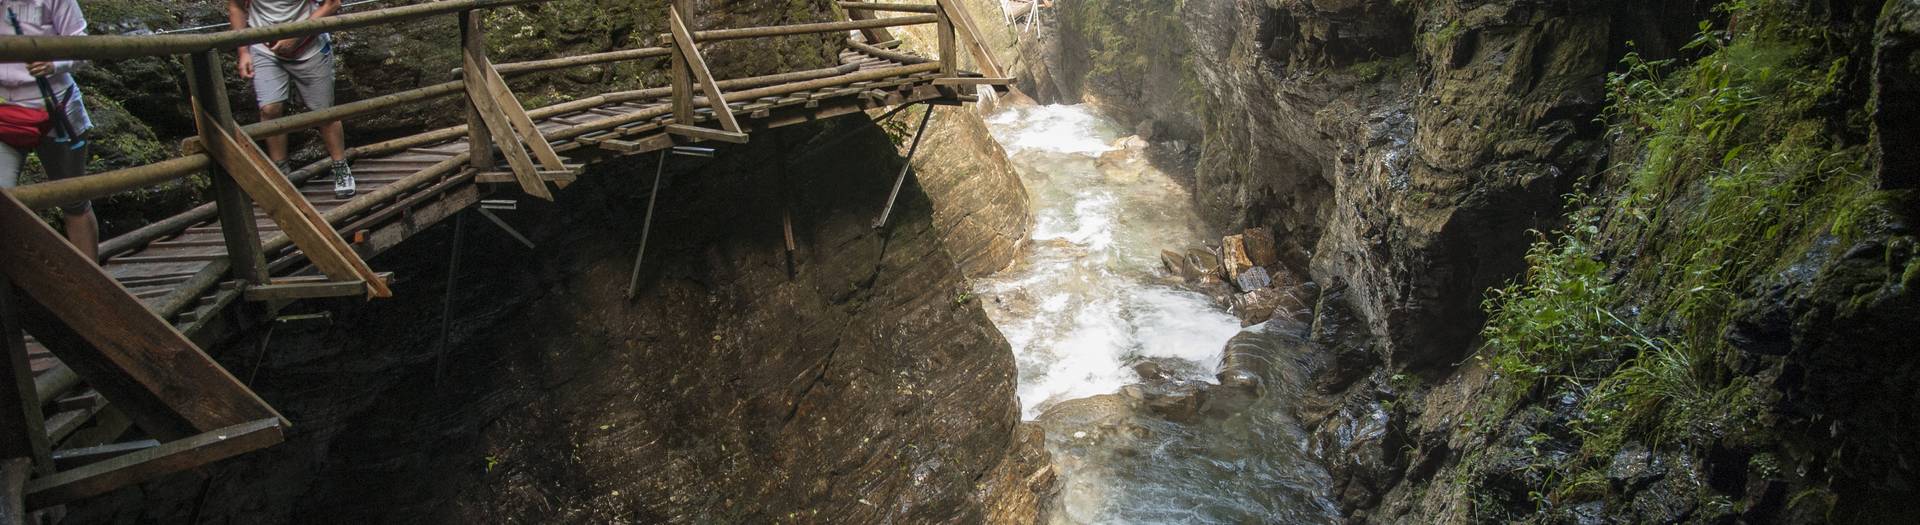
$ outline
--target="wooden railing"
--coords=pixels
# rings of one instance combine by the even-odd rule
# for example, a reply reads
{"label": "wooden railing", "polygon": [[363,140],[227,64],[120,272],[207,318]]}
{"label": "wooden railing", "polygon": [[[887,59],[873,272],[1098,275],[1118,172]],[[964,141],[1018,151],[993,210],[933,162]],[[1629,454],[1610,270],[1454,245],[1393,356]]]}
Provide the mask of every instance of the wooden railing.
{"label": "wooden railing", "polygon": [[[39,474],[27,490],[30,507],[56,503],[277,442],[287,422],[167,321],[224,280],[255,300],[290,296],[273,291],[305,285],[274,280],[267,256],[295,248],[336,287],[375,297],[391,295],[386,283],[331,225],[376,217],[375,209],[421,187],[444,185],[454,172],[495,173],[497,159],[505,161],[509,180],[530,195],[551,200],[550,183],[563,188],[577,167],[566,164],[549,143],[672,115],[665,133],[694,139],[745,142],[748,137],[728,100],[746,101],[939,70],[936,86],[963,86],[1007,82],[969,17],[950,0],[926,4],[836,2],[848,15],[843,21],[764,27],[701,30],[693,27],[690,1],[674,0],[666,13],[667,29],[657,46],[504,64],[490,62],[479,11],[541,0],[442,0],[286,24],[206,34],[0,37],[0,62],[179,56],[185,67],[197,135],[183,142],[180,156],[150,164],[10,189],[0,193],[0,344],[0,380],[21,392],[0,391],[0,458],[33,456]],[[445,15],[457,17],[461,33],[458,79],[244,126],[235,121],[223,82],[222,53],[241,46]],[[217,216],[226,257],[215,259],[152,306],[142,303],[40,221],[32,211],[166,183],[204,171],[212,177],[214,202],[102,243],[102,257],[114,257]],[[465,98],[466,124],[348,149],[350,158],[375,156],[466,137],[468,150],[321,213],[294,186],[320,173],[321,164],[282,174],[255,141],[457,94]],[[45,440],[31,440],[40,424],[35,379],[23,370],[19,336],[22,319],[49,332],[34,334],[73,370],[61,369],[69,384],[76,373],[151,435],[173,441],[154,449],[158,455],[114,467],[52,473]],[[902,65],[871,69],[846,66],[719,81],[705,63],[700,43],[859,30],[866,42],[848,45]],[[529,111],[505,82],[509,76],[656,57],[671,59],[673,83],[667,87],[611,92]],[[933,60],[883,49],[890,27],[935,24],[940,48]],[[605,105],[664,97],[671,103],[542,132],[536,120]],[[257,204],[283,232],[263,241],[253,216]],[[965,39],[980,75],[962,75],[957,46]],[[695,125],[699,106],[710,108],[717,129]],[[9,305],[12,283],[33,300]]]}

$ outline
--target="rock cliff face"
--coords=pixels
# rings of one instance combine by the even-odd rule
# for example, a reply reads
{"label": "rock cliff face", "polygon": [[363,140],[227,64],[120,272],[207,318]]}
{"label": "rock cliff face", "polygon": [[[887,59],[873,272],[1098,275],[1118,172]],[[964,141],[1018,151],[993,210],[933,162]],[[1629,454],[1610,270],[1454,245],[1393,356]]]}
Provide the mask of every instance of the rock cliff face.
{"label": "rock cliff face", "polygon": [[[600,166],[553,206],[538,206],[510,215],[541,246],[536,253],[517,246],[474,216],[468,222],[452,299],[452,335],[443,348],[437,341],[449,227],[376,262],[407,277],[399,300],[346,310],[329,328],[288,328],[275,338],[253,384],[300,426],[290,443],[210,468],[210,484],[186,475],[81,506],[80,522],[225,516],[259,522],[365,522],[410,515],[427,521],[724,522],[1027,522],[1036,518],[1050,472],[1037,435],[1020,430],[1011,351],[976,303],[964,300],[963,266],[946,246],[927,195],[910,183],[885,230],[871,228],[892,183],[896,155],[884,131],[855,118],[820,127],[756,134],[755,145],[724,150],[717,161],[672,160],[636,301],[624,298],[652,170],[651,160]],[[788,275],[782,213],[790,210],[798,250]],[[843,134],[852,137],[816,154],[800,146]]]}
{"label": "rock cliff face", "polygon": [[[1038,429],[1021,426],[1011,350],[967,292],[966,279],[1008,266],[1031,226],[1023,187],[976,115],[942,107],[886,228],[873,228],[901,162],[900,132],[855,117],[756,135],[749,146],[722,148],[719,160],[672,159],[636,301],[624,297],[654,168],[651,158],[598,164],[554,206],[528,201],[506,216],[540,246],[530,252],[478,217],[430,231],[373,262],[399,276],[397,299],[368,304],[312,305],[338,314],[328,324],[286,325],[226,342],[219,357],[297,424],[288,444],[73,506],[75,523],[226,520],[280,523],[383,522],[890,522],[1027,523],[1039,521],[1053,477]],[[626,47],[652,32],[664,2],[559,1],[489,14],[498,62]],[[452,25],[354,34],[342,41],[346,93],[384,92],[442,80],[441,50],[411,47],[452,34]],[[733,44],[716,45],[708,59],[726,77],[830,64],[825,39],[793,38],[777,53]],[[665,69],[649,62],[517,82],[530,104],[634,84],[657,85]],[[702,6],[700,25],[729,27],[817,21],[832,16],[826,2],[739,2]],[[111,72],[170,75],[162,61],[100,64],[99,90],[144,104],[162,99]],[[453,113],[427,105],[359,124],[370,135],[417,130]],[[179,108],[147,107],[160,131]],[[783,224],[789,220],[798,250],[788,259]]]}
{"label": "rock cliff face", "polygon": [[[1329,465],[1340,504],[1355,521],[1640,521],[1729,519],[1803,521],[1814,515],[1869,521],[1906,518],[1874,502],[1910,493],[1915,475],[1889,452],[1901,443],[1882,407],[1904,406],[1910,359],[1870,349],[1896,344],[1857,323],[1912,309],[1906,276],[1911,196],[1896,190],[1911,187],[1910,139],[1896,139],[1912,106],[1899,101],[1912,70],[1911,2],[1835,1],[1672,2],[1297,0],[1218,0],[1157,4],[1088,1],[1043,13],[1042,29],[1026,37],[1027,71],[1040,95],[1093,102],[1109,113],[1157,129],[1183,129],[1187,117],[1200,121],[1196,141],[1194,193],[1205,214],[1223,230],[1271,226],[1285,263],[1311,276],[1359,327],[1361,344],[1330,343],[1301,418],[1318,429],[1312,445]],[[1166,20],[1176,21],[1189,52],[1168,58],[1142,49],[1167,39]],[[1195,83],[1175,80],[1160,61],[1184,59]],[[1128,74],[1160,75],[1127,84],[1101,73],[1145,63]],[[1190,96],[1205,101],[1196,117],[1174,116]],[[1541,245],[1529,230],[1552,231],[1573,225]],[[1489,297],[1488,291],[1518,278],[1523,285]],[[1839,398],[1896,400],[1850,406]],[[1881,458],[1832,464],[1839,456]],[[1567,207],[1570,192],[1588,196]]]}
{"label": "rock cliff face", "polygon": [[[1112,113],[1148,128],[1188,132],[1157,136],[1197,142],[1195,193],[1207,218],[1225,229],[1273,226],[1287,262],[1323,283],[1351,289],[1345,296],[1398,365],[1423,367],[1460,359],[1479,323],[1478,292],[1518,274],[1528,229],[1554,225],[1563,193],[1598,167],[1600,128],[1592,121],[1605,104],[1604,77],[1631,40],[1655,57],[1670,53],[1705,8],[1694,5],[1653,17],[1638,3],[1546,2],[1425,2],[1417,8],[1391,0],[1279,1],[1239,0],[1104,9],[1097,1],[1044,12],[1058,20],[1030,39],[1038,92],[1071,100],[1080,94]],[[1109,62],[1156,64],[1155,69],[1119,69]],[[1166,56],[1138,51],[1151,45]]]}

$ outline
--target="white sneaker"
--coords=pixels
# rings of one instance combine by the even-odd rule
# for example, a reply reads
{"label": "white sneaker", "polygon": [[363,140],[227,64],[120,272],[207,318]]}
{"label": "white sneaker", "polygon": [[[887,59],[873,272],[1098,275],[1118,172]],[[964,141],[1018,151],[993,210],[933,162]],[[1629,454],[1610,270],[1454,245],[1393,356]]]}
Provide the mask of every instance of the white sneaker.
{"label": "white sneaker", "polygon": [[350,167],[346,161],[335,161],[332,165],[331,172],[334,179],[334,194],[337,199],[347,199],[355,195],[356,191],[355,180]]}

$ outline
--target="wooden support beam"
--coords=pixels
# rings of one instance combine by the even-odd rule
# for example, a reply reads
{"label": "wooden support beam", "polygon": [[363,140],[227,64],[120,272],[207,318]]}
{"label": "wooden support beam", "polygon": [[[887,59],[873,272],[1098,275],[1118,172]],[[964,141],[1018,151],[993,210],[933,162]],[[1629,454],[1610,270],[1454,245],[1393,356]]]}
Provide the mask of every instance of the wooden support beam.
{"label": "wooden support beam", "polygon": [[156,447],[160,445],[159,441],[149,439],[136,441],[104,444],[58,450],[54,455],[54,459],[57,465],[63,470],[71,469],[109,459],[130,453]]}
{"label": "wooden support beam", "polygon": [[25,506],[23,498],[26,482],[31,473],[31,463],[26,457],[14,457],[12,458],[0,458],[0,525],[29,525],[29,511]]}
{"label": "wooden support beam", "polygon": [[0,276],[0,352],[5,352],[0,357],[0,458],[31,458],[33,469],[42,474],[52,473],[51,448],[45,435],[42,403],[29,362],[19,310],[13,304],[19,300],[6,276]]}
{"label": "wooden support beam", "polygon": [[[316,278],[298,277],[300,278],[277,279],[270,284],[246,286],[244,296],[247,301],[287,301],[301,299],[356,296],[366,293],[367,284],[362,281],[334,281]],[[382,281],[390,283],[392,273],[382,272],[378,275]]]}
{"label": "wooden support beam", "polygon": [[[884,27],[873,27],[860,29],[863,38],[869,43],[877,43],[894,40],[889,30]],[[842,6],[846,8],[846,13],[850,21],[867,21],[876,20],[877,16],[873,13],[873,9],[864,9],[845,6],[847,4],[862,3],[864,2],[841,2]],[[930,9],[923,12],[932,13]]]}
{"label": "wooden support beam", "polygon": [[[685,19],[677,7],[670,7],[669,17],[676,47],[680,52],[685,64],[697,80],[722,128],[729,132],[740,133],[742,130],[731,110],[724,96],[698,50]],[[677,124],[692,124],[690,120],[676,120]]]}
{"label": "wooden support beam", "polygon": [[938,4],[958,29],[960,34],[966,37],[970,44],[968,48],[975,60],[976,66],[984,76],[997,78],[1006,76],[988,49],[979,29],[966,9],[953,0],[937,0]]}
{"label": "wooden support beam", "polygon": [[[231,170],[217,159],[208,167],[214,186],[217,213],[220,220],[222,235],[234,277],[250,283],[264,283],[268,277],[260,236],[252,214],[254,206],[251,198],[234,179]],[[203,143],[212,141],[212,137],[221,130],[236,130],[237,126],[233,119],[224,84],[219,55],[211,50],[188,56],[190,101],[199,135]]]}
{"label": "wooden support beam", "polygon": [[111,459],[29,481],[26,488],[26,507],[36,509],[61,504],[105,493],[114,489],[163,475],[198,467],[219,460],[280,443],[283,439],[283,421],[277,418],[265,418],[205,432],[188,438],[136,451]]}
{"label": "wooden support beam", "polygon": [[[505,156],[523,191],[534,197],[550,201],[554,198],[546,183],[539,178],[532,160],[515,137],[515,132],[498,100],[494,97],[485,75],[469,75],[467,83],[468,95],[493,142]],[[482,71],[491,69],[483,56],[469,47],[462,57],[468,71]]]}
{"label": "wooden support beam", "polygon": [[[577,180],[577,170],[536,170],[536,174],[541,180],[559,185],[570,184]],[[507,183],[518,183],[518,176],[511,172],[492,171],[476,174],[473,182],[490,184]]]}
{"label": "wooden support beam", "polygon": [[271,163],[254,142],[236,129],[237,137],[222,129],[214,128],[216,132],[209,144],[216,159],[274,220],[318,269],[335,280],[346,281],[360,280],[368,283],[369,295],[373,297],[391,297],[391,292],[383,282],[379,282],[375,273],[332,228],[326,220]]}
{"label": "wooden support beam", "polygon": [[[675,122],[684,123],[692,123],[694,119],[692,99],[694,89],[693,80],[685,52],[679,45],[670,46],[672,50],[671,58],[672,80],[672,114]],[[691,2],[687,0],[674,0],[670,7],[670,14],[676,11],[691,14]],[[670,29],[669,38],[677,41],[678,37]]]}
{"label": "wooden support beam", "polygon": [[497,107],[502,111],[522,141],[542,166],[549,170],[563,171],[569,169],[554,150],[548,140],[529,117],[524,108],[491,63],[485,62],[483,58],[485,81]]}
{"label": "wooden support beam", "polygon": [[[469,165],[476,170],[486,170],[493,168],[493,138],[489,132],[489,127],[484,121],[480,100],[486,97],[475,97],[471,89],[475,77],[462,77],[463,90],[466,94],[467,125],[465,131],[468,137]],[[461,11],[458,16],[463,56],[485,56],[486,48],[482,18],[475,11]]]}
{"label": "wooden support beam", "polygon": [[[129,414],[154,436],[177,436],[280,415],[166,322],[147,308],[10,195],[0,198],[0,270],[55,319],[37,323],[31,308],[23,321],[31,330],[38,324],[57,324],[62,329],[35,333],[37,339],[110,401],[135,409]],[[76,327],[81,344],[60,344],[68,327]]]}
{"label": "wooden support beam", "polygon": [[615,139],[607,139],[600,142],[599,146],[604,149],[624,155],[628,155],[655,151],[672,147],[674,143],[671,135],[664,133],[659,133],[633,141]]}
{"label": "wooden support beam", "polygon": [[689,125],[673,124],[666,127],[668,133],[692,138],[700,140],[712,140],[740,144],[748,143],[748,135],[744,133],[737,133]]}
{"label": "wooden support beam", "polygon": [[940,66],[940,77],[952,77],[957,76],[957,61],[955,28],[951,16],[942,2],[936,15],[938,19],[936,29],[938,40],[937,60]]}

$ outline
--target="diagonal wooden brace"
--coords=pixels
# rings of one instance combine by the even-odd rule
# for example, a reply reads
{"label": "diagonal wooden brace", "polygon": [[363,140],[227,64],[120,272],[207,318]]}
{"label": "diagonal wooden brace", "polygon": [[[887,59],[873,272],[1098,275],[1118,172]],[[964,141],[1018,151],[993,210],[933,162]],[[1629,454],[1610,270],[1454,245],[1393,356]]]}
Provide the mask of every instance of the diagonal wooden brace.
{"label": "diagonal wooden brace", "polygon": [[250,137],[240,130],[212,126],[209,134],[215,141],[210,150],[216,160],[230,175],[282,229],[293,243],[305,253],[311,263],[334,281],[366,281],[369,297],[391,297],[391,291],[370,267],[329,224],[320,213],[267,158]]}
{"label": "diagonal wooden brace", "polygon": [[960,36],[964,36],[969,42],[968,51],[972,55],[981,74],[989,78],[1001,78],[1006,76],[1001,68],[986,47],[986,43],[982,39],[980,31],[968,12],[954,0],[937,0],[939,8],[955,28]]}
{"label": "diagonal wooden brace", "polygon": [[[492,63],[482,57],[481,62],[484,67],[485,81],[495,106],[505,115],[517,134],[545,171],[572,171],[555,150],[526,112],[524,108]],[[571,183],[572,179],[558,179],[555,184],[562,189]]]}
{"label": "diagonal wooden brace", "polygon": [[61,360],[149,433],[164,438],[174,438],[265,418],[280,419],[280,415],[168,323],[154,313],[11,195],[0,192],[0,270],[37,305],[24,305],[23,323]]}
{"label": "diagonal wooden brace", "polygon": [[[675,45],[684,59],[685,65],[697,80],[722,128],[730,133],[744,133],[695,44],[692,34],[677,6],[670,6],[669,13],[670,24]],[[693,125],[689,122],[675,122],[682,125]]]}
{"label": "diagonal wooden brace", "polygon": [[[489,75],[476,73],[472,75],[465,75],[465,86],[468,97],[487,128],[492,140],[505,156],[523,191],[535,197],[550,201],[555,199],[538,173],[526,149],[516,137],[517,133],[488,79]],[[466,72],[480,72],[493,71],[491,64],[482,56],[467,52],[463,57]],[[540,144],[546,145],[545,138],[535,138]],[[520,107],[518,101],[508,100],[516,108]],[[509,92],[506,98],[512,99]]]}

